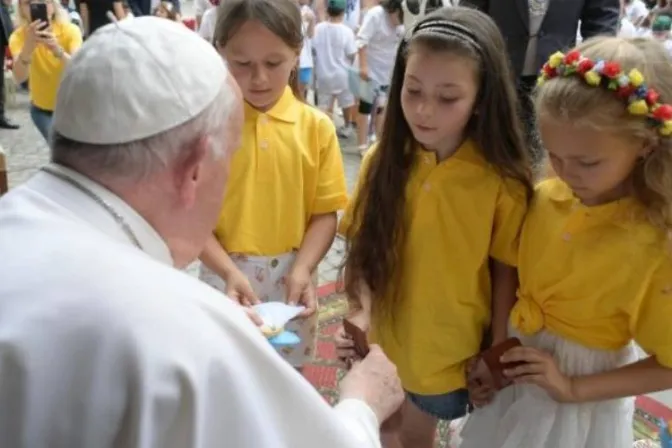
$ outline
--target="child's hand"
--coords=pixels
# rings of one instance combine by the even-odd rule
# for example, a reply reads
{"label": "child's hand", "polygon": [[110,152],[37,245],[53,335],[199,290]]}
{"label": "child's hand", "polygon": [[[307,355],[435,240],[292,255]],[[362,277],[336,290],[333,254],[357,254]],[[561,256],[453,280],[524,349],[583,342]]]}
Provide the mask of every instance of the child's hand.
{"label": "child's hand", "polygon": [[548,353],[532,347],[521,346],[513,348],[502,355],[501,359],[502,363],[517,362],[522,362],[523,364],[511,369],[504,370],[503,374],[518,384],[534,384],[546,390],[550,397],[559,402],[566,403],[577,401],[574,392],[573,379],[563,374],[560,370],[554,357]]}
{"label": "child's hand", "polygon": [[224,279],[226,282],[226,290],[225,292],[227,296],[241,305],[248,307],[260,303],[260,301],[254,292],[246,276],[240,271],[236,269],[236,270],[232,272]]}
{"label": "child's hand", "polygon": [[[351,337],[346,333],[342,325],[341,325],[334,336],[334,340],[336,347],[337,357],[348,366],[350,366],[354,360],[355,361],[359,360],[354,349],[355,344]],[[347,317],[349,321],[361,329],[365,332],[368,332],[370,324],[370,320],[368,314],[363,311],[359,311]]]}
{"label": "child's hand", "polygon": [[475,408],[480,408],[485,406],[491,402],[494,397],[496,391],[492,387],[488,385],[479,377],[478,372],[475,367],[479,359],[478,355],[468,360],[466,365],[467,387],[469,394],[469,400]]}
{"label": "child's hand", "polygon": [[303,305],[306,309],[298,316],[304,318],[310,316],[316,312],[317,308],[317,302],[315,288],[312,279],[312,275],[309,270],[300,266],[294,266],[286,279],[286,286],[287,290],[286,295],[288,304],[293,305]]}

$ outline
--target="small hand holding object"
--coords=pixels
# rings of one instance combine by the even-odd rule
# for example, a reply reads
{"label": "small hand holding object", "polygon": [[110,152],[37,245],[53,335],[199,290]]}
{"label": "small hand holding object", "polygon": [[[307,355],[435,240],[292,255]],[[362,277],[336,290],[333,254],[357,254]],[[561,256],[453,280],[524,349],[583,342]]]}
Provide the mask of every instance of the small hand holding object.
{"label": "small hand holding object", "polygon": [[305,310],[298,316],[302,318],[308,317],[315,313],[317,309],[317,302],[315,288],[312,279],[312,275],[309,269],[299,266],[294,266],[286,278],[286,290],[287,304],[294,306],[304,306]]}
{"label": "small hand holding object", "polygon": [[534,384],[546,390],[550,397],[559,402],[563,403],[576,402],[573,378],[564,375],[560,370],[554,357],[548,353],[532,347],[519,346],[509,350],[501,356],[501,363],[522,363],[514,367],[504,370],[503,374],[517,384]]}
{"label": "small hand holding object", "polygon": [[50,50],[56,57],[61,57],[63,50],[51,31],[47,29],[43,29],[45,30],[38,31],[38,37],[37,39],[38,43],[42,44]]}
{"label": "small hand holding object", "polygon": [[[368,332],[370,324],[368,317],[362,310],[349,316],[336,333],[334,339],[337,355],[340,360],[349,367],[351,366],[353,361],[361,360],[365,353],[358,353],[358,348],[361,349],[361,347],[356,347],[354,336],[353,326],[357,328],[364,334]],[[349,326],[348,331],[346,331],[346,326]]]}
{"label": "small hand holding object", "polygon": [[466,367],[467,387],[469,394],[469,400],[475,408],[483,407],[491,402],[496,392],[495,388],[482,377],[483,372],[480,371],[479,366],[479,356],[475,356],[468,360]]}
{"label": "small hand holding object", "polygon": [[247,277],[240,270],[235,270],[225,277],[226,285],[226,290],[225,292],[227,296],[241,305],[247,307],[260,303],[260,301],[254,292]]}
{"label": "small hand holding object", "polygon": [[25,29],[25,33],[24,50],[30,55],[40,41],[42,29],[49,25],[45,21],[37,20],[30,23]]}

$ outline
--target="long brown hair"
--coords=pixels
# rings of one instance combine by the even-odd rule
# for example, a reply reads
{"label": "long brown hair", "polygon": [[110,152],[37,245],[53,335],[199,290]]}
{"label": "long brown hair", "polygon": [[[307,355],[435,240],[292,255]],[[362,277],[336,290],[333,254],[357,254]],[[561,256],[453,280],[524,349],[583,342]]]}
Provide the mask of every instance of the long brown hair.
{"label": "long brown hair", "polygon": [[[302,29],[302,20],[300,11],[296,3],[291,0],[225,0],[218,6],[217,17],[213,39],[215,46],[222,49],[242,25],[249,21],[257,21],[277,36],[298,55],[301,51],[304,40]],[[295,96],[300,99],[304,98],[300,93],[297,71],[299,67],[295,67],[289,79],[289,84]]]}
{"label": "long brown hair", "polygon": [[[357,302],[362,285],[368,288],[374,300],[374,306],[383,306],[382,311],[390,311],[398,298],[388,292],[395,290],[395,279],[399,279],[399,254],[404,242],[404,225],[406,201],[405,189],[413,167],[416,143],[402,110],[400,98],[409,50],[420,45],[432,51],[448,52],[473,59],[478,65],[479,91],[472,117],[465,131],[467,137],[473,139],[487,161],[504,177],[519,181],[526,187],[529,199],[532,190],[530,163],[518,111],[518,102],[503,38],[494,22],[485,14],[471,8],[455,7],[441,9],[427,16],[415,25],[410,35],[399,47],[395,61],[382,133],[377,149],[372,156],[366,178],[360,180],[360,190],[353,208],[352,225],[348,233],[348,253],[345,264],[345,289],[350,298]],[[450,36],[440,33],[416,32],[431,22],[438,22],[457,32]]]}

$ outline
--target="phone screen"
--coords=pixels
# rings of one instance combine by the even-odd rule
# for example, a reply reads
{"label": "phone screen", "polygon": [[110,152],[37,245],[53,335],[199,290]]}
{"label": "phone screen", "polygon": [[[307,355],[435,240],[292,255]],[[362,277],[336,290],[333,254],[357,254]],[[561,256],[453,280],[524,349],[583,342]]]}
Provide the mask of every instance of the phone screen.
{"label": "phone screen", "polygon": [[48,23],[49,21],[47,11],[47,5],[44,3],[30,3],[30,13],[32,22],[39,20]]}

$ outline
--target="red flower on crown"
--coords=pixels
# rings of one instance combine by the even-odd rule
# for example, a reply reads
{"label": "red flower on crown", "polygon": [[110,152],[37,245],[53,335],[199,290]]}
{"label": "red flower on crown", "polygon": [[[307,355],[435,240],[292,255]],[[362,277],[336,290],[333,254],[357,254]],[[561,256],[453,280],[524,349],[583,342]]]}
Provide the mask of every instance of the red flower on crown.
{"label": "red flower on crown", "polygon": [[617,76],[621,73],[621,69],[619,64],[617,62],[609,61],[611,62],[607,62],[604,64],[603,73],[604,75],[610,78],[613,78]]}
{"label": "red flower on crown", "polygon": [[555,69],[551,67],[548,63],[545,63],[542,68],[543,71],[546,76],[550,78],[555,77],[557,73]]}
{"label": "red flower on crown", "polygon": [[659,94],[653,89],[648,89],[648,90],[645,96],[645,99],[648,105],[650,106],[657,103],[659,98]]}
{"label": "red flower on crown", "polygon": [[617,89],[617,93],[619,97],[623,98],[627,98],[631,95],[636,91],[636,87],[635,87],[630,84],[625,86],[621,86]]}
{"label": "red flower on crown", "polygon": [[664,104],[657,107],[652,113],[652,117],[662,122],[672,120],[672,105]]}
{"label": "red flower on crown", "polygon": [[565,55],[564,60],[563,62],[568,65],[570,65],[576,62],[580,59],[580,52],[576,50],[571,51]]}
{"label": "red flower on crown", "polygon": [[584,74],[589,71],[594,67],[594,62],[588,59],[584,59],[579,62],[579,63],[577,67],[577,72],[583,75]]}

